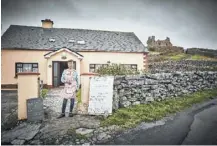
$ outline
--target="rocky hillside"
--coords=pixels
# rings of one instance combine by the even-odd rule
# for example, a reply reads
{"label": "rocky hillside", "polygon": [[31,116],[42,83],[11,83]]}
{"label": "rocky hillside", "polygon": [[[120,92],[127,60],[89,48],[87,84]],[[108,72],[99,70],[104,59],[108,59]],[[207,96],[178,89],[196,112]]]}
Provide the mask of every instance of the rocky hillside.
{"label": "rocky hillside", "polygon": [[217,71],[217,58],[213,57],[209,57],[200,55],[194,55],[183,53],[177,53],[163,52],[165,53],[159,52],[150,52],[149,55],[149,71],[152,72],[164,72],[183,71]]}

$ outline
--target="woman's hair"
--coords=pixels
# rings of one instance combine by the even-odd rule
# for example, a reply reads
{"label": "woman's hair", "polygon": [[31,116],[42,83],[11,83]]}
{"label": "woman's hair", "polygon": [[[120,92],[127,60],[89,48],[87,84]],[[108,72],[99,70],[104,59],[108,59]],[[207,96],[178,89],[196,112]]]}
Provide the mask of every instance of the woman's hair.
{"label": "woman's hair", "polygon": [[73,60],[71,59],[66,62],[73,62]]}

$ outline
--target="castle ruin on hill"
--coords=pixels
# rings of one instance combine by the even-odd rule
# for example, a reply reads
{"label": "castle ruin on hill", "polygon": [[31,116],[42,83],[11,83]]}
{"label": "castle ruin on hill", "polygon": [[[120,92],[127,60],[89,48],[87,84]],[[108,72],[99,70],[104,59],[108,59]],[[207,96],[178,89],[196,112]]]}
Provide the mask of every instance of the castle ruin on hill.
{"label": "castle ruin on hill", "polygon": [[167,46],[172,47],[173,46],[171,42],[170,43],[170,38],[168,37],[167,36],[165,40],[159,40],[155,41],[155,36],[150,36],[147,41],[148,48],[149,47],[163,47]]}

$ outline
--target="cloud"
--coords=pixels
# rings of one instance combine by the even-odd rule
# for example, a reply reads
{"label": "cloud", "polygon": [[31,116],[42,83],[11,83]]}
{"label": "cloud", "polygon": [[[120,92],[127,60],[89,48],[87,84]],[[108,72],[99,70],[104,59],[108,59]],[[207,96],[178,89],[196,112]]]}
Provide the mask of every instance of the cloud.
{"label": "cloud", "polygon": [[10,24],[30,25],[39,26],[41,25],[41,20],[47,18],[54,20],[54,27],[80,28],[93,29],[101,29],[119,31],[134,31],[145,45],[149,35],[155,35],[157,39],[165,39],[167,36],[171,38],[172,44],[185,47],[201,47],[217,49],[217,45],[216,41],[217,35],[217,20],[216,16],[217,10],[215,6],[216,1],[210,0],[202,1],[204,0],[135,0],[66,0],[62,1],[52,0],[39,0],[35,1],[31,0],[2,0],[2,16],[3,32],[8,28]]}

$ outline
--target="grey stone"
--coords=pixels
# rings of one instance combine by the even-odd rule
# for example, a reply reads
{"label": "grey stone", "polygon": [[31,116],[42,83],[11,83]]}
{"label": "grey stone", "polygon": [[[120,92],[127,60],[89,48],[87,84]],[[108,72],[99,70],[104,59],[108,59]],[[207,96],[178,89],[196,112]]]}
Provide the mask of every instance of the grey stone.
{"label": "grey stone", "polygon": [[158,82],[161,83],[167,84],[171,83],[171,80],[162,80]]}
{"label": "grey stone", "polygon": [[124,95],[130,95],[131,94],[131,90],[129,89],[130,90],[126,90],[124,93]]}
{"label": "grey stone", "polygon": [[94,129],[90,129],[82,128],[78,128],[80,129],[76,129],[76,133],[78,134],[85,135],[92,133],[93,133]]}
{"label": "grey stone", "polygon": [[133,102],[137,100],[137,99],[135,95],[134,96],[128,99],[128,100]]}
{"label": "grey stone", "polygon": [[121,86],[124,88],[128,88],[130,86],[128,84],[122,83],[121,82]]}
{"label": "grey stone", "polygon": [[83,143],[85,144],[81,144],[84,145],[90,145],[90,143]]}
{"label": "grey stone", "polygon": [[121,84],[121,81],[119,80],[114,80],[114,83],[112,84],[117,85]]}
{"label": "grey stone", "polygon": [[141,90],[144,92],[145,91],[147,91],[151,88],[145,88],[143,86]]}
{"label": "grey stone", "polygon": [[146,97],[146,101],[154,101],[154,98],[152,97]]}
{"label": "grey stone", "polygon": [[155,80],[148,79],[146,80],[145,80],[144,84],[147,85],[155,85],[159,83]]}
{"label": "grey stone", "polygon": [[31,140],[39,131],[39,127],[40,129],[41,124],[31,124],[23,123],[19,125],[13,129],[2,133],[2,142],[10,142],[14,140],[15,138],[25,140]]}
{"label": "grey stone", "polygon": [[117,88],[118,89],[122,89],[122,85],[118,85]]}
{"label": "grey stone", "polygon": [[120,129],[120,127],[116,125],[110,125],[112,126],[108,126],[107,129],[110,131],[114,131]]}
{"label": "grey stone", "polygon": [[130,101],[126,101],[122,103],[123,108],[124,107],[127,107],[131,105],[131,102]]}
{"label": "grey stone", "polygon": [[170,91],[174,90],[174,89],[173,85],[169,84],[168,87],[169,92]]}
{"label": "grey stone", "polygon": [[108,140],[110,138],[112,137],[104,132],[102,133],[100,133],[97,137],[98,142],[99,141]]}
{"label": "grey stone", "polygon": [[120,101],[123,102],[128,100],[126,96],[124,96],[120,98]]}
{"label": "grey stone", "polygon": [[33,140],[29,143],[32,145],[41,145],[43,143],[39,140]]}
{"label": "grey stone", "polygon": [[12,141],[11,144],[16,145],[23,145],[25,142],[25,140],[22,140],[16,139]]}
{"label": "grey stone", "polygon": [[137,93],[136,95],[135,93],[135,98],[137,98],[137,99],[141,97],[141,95]]}
{"label": "grey stone", "polygon": [[140,101],[135,101],[137,102],[133,102],[132,105],[139,105],[140,103]]}
{"label": "grey stone", "polygon": [[153,90],[157,89],[158,87],[158,85],[152,85],[151,88]]}
{"label": "grey stone", "polygon": [[114,79],[117,80],[121,80],[125,79],[125,76],[122,76],[118,75],[120,76],[115,76]]}
{"label": "grey stone", "polygon": [[97,140],[101,141],[102,140],[105,138],[106,138],[107,134],[103,132],[104,133],[100,133],[97,137]]}

